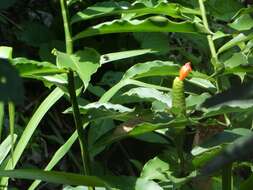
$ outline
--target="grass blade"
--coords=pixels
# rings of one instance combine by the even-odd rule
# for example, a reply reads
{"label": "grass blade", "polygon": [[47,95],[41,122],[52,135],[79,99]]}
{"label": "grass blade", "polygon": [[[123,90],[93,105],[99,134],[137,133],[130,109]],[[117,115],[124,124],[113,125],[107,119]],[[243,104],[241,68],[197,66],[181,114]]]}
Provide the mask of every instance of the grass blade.
{"label": "grass blade", "polygon": [[[36,111],[27,125],[23,133],[14,150],[13,155],[13,166],[11,160],[9,160],[5,168],[6,170],[15,168],[15,167],[21,156],[29,141],[40,122],[41,120],[47,112],[63,95],[64,94],[62,90],[58,88],[56,88],[51,92],[45,100],[44,100]],[[8,178],[2,178],[1,181],[1,185],[6,185],[8,181]]]}

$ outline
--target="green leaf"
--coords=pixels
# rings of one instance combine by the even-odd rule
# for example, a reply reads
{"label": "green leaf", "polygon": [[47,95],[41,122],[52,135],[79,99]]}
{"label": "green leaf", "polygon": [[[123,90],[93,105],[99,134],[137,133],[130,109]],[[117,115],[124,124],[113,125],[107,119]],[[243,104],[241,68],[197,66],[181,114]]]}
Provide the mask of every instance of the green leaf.
{"label": "green leaf", "polygon": [[[91,121],[96,120],[96,121],[100,119],[114,118],[114,119],[118,118],[124,119],[122,118],[127,117],[128,114],[134,111],[134,109],[131,109],[126,107],[119,104],[112,104],[108,102],[108,103],[93,102],[84,106],[80,106],[79,104],[79,109],[81,114],[85,114],[87,118],[87,120]],[[70,113],[72,112],[72,108],[68,108],[64,113]]]}
{"label": "green leaf", "polygon": [[248,63],[247,56],[240,52],[238,53],[234,53],[229,59],[224,62],[224,66],[230,68],[234,68],[241,65],[246,65]]}
{"label": "green leaf", "polygon": [[169,16],[176,18],[183,18],[183,14],[187,14],[200,15],[200,11],[184,7],[178,4],[172,3],[161,3],[157,5],[150,7],[146,7],[144,4],[138,3],[132,6],[130,6],[130,4],[126,2],[116,2],[110,1],[112,2],[107,2],[97,3],[94,5],[84,10],[79,12],[71,18],[71,24],[89,19],[105,16],[115,15],[119,15],[124,13],[128,14],[130,13],[134,13],[139,15],[154,14],[161,14]]}
{"label": "green leaf", "polygon": [[248,136],[253,133],[252,132],[251,130],[243,128],[235,128],[237,129],[230,130],[226,130],[223,132],[217,134],[210,138],[200,145],[193,148],[191,152],[194,157],[193,162],[194,166],[197,167],[201,167],[216,156],[222,151],[225,146],[225,145],[233,143],[233,142],[242,137]]}
{"label": "green leaf", "polygon": [[208,162],[202,170],[201,173],[201,175],[209,175],[214,172],[222,168],[223,168],[229,164],[232,164],[233,162],[246,160],[250,159],[253,152],[251,148],[248,147],[251,147],[253,144],[253,134],[248,132],[247,135],[243,136],[244,137],[239,138],[232,143],[227,146],[222,152],[209,162]]}
{"label": "green leaf", "polygon": [[[168,154],[162,154],[148,161],[143,168],[142,172],[141,173],[141,178],[148,179],[160,180],[162,182],[171,182],[174,188],[179,186],[183,184],[196,176],[196,172],[192,172],[187,176],[181,177],[177,177],[176,178],[174,169],[179,169],[174,165],[178,165],[177,164],[175,156]],[[173,152],[174,155],[177,152]]]}
{"label": "green leaf", "polygon": [[219,54],[233,47],[238,45],[243,42],[253,39],[253,34],[251,34],[247,36],[245,36],[245,35],[241,33],[235,37],[231,40],[226,43],[221,47],[219,48],[218,53]]}
{"label": "green leaf", "polygon": [[158,157],[155,157],[147,162],[144,166],[140,175],[140,177],[149,180],[166,180],[164,173],[170,169],[169,163],[165,162],[165,161]]}
{"label": "green leaf", "polygon": [[142,87],[137,87],[139,88],[133,88],[127,92],[122,95],[135,96],[136,96],[142,99],[147,99],[152,101],[156,100],[161,102],[167,105],[167,108],[171,108],[172,104],[171,96],[168,94],[166,94],[155,89]]}
{"label": "green leaf", "polygon": [[81,185],[97,187],[105,187],[110,189],[113,188],[123,190],[162,190],[159,185],[154,182],[143,179],[136,179],[135,177],[121,176],[102,176],[98,177],[94,176],[88,176],[77,174],[64,172],[52,171],[47,171],[27,169],[21,169],[19,170],[4,170],[0,171],[0,176],[4,177],[8,176],[9,177],[23,179],[36,179],[52,183],[71,185]]}
{"label": "green leaf", "polygon": [[233,23],[229,24],[230,27],[234,29],[239,31],[250,30],[253,26],[253,21],[252,17],[248,14],[244,14],[240,16],[236,19],[235,19]]}
{"label": "green leaf", "polygon": [[199,95],[189,95],[186,99],[186,104],[187,108],[198,107],[208,98],[211,96],[211,95],[207,93],[203,93]]}
{"label": "green leaf", "polygon": [[225,91],[221,93],[215,95],[205,101],[202,106],[204,112],[204,116],[207,117],[213,116],[215,115],[227,113],[238,112],[248,111],[253,109],[253,98],[252,100],[253,94],[253,88],[252,84],[248,83],[250,84],[246,84],[240,85],[242,84],[235,85],[234,84],[232,88]]}
{"label": "green leaf", "polygon": [[54,53],[56,54],[57,58],[57,66],[60,68],[72,69],[72,70],[77,72],[79,76],[82,80],[86,89],[88,86],[92,74],[96,73],[97,70],[100,66],[100,55],[93,49],[89,48],[85,48],[84,50],[79,51],[74,54],[70,55],[55,50]]}
{"label": "green leaf", "polygon": [[125,72],[125,73],[122,79],[124,79],[122,80],[130,78],[132,79],[136,79],[144,77],[155,76],[170,76],[170,75],[174,76],[178,75],[179,67],[179,66],[168,61],[167,62],[159,61],[150,61],[152,62],[139,63],[133,66]]}
{"label": "green leaf", "polygon": [[19,72],[19,73],[22,77],[33,78],[39,78],[39,76],[52,75],[59,73],[65,73],[66,71],[62,69],[57,68],[57,66],[49,62],[41,62],[33,60],[30,60],[26,58],[15,58],[11,60],[12,63]]}
{"label": "green leaf", "polygon": [[0,59],[0,101],[2,101],[7,102],[12,101],[17,104],[19,104],[23,103],[24,95],[23,84],[21,79],[18,74],[17,70],[10,64],[8,60],[2,59]]}
{"label": "green leaf", "polygon": [[215,106],[210,107],[207,109],[202,110],[204,111],[203,117],[209,117],[213,116],[218,115],[229,113],[238,112],[242,112],[246,111],[253,110],[253,101],[252,99],[250,100],[235,100],[229,101],[219,104]]}
{"label": "green leaf", "polygon": [[[14,150],[13,155],[13,163],[10,159],[8,162],[6,166],[5,165],[5,169],[10,169],[15,168],[15,167],[27,145],[34,132],[39,124],[41,120],[50,108],[65,94],[58,88],[57,88],[49,94],[47,98],[43,101],[34,114],[27,125],[20,138]],[[1,181],[1,185],[6,185],[7,181],[8,183],[8,178],[2,178]]]}
{"label": "green leaf", "polygon": [[221,31],[218,31],[214,33],[212,37],[213,40],[215,40],[229,36],[230,36],[230,34],[226,34]]}
{"label": "green leaf", "polygon": [[163,190],[163,188],[162,188],[158,185],[159,184],[153,181],[145,180],[144,180],[140,178],[138,179],[137,179],[135,187],[135,190]]}
{"label": "green leaf", "polygon": [[109,22],[102,23],[98,25],[90,27],[83,31],[77,34],[73,37],[73,40],[75,40],[91,36],[106,34],[118,33],[131,32],[172,32],[193,33],[208,33],[205,28],[201,24],[188,21],[182,22],[175,22],[161,16],[154,16],[143,20],[133,20],[129,21],[125,20],[116,20]]}
{"label": "green leaf", "polygon": [[129,123],[124,123],[116,128],[112,134],[107,135],[102,138],[98,140],[95,146],[104,146],[128,137],[133,137],[137,136],[160,129],[171,127],[176,127],[181,126],[187,123],[188,124],[191,122],[185,119],[173,119],[172,121],[171,117],[169,122],[160,123],[154,119],[153,123],[145,122],[143,123],[141,119],[136,118],[135,120]]}
{"label": "green leaf", "polygon": [[1,164],[8,154],[11,149],[11,148],[13,144],[11,143],[15,143],[16,139],[17,139],[17,135],[15,133],[13,136],[13,140],[11,135],[7,136],[7,137],[0,145],[0,166]]}
{"label": "green leaf", "polygon": [[210,12],[210,14],[214,16],[217,19],[224,21],[229,21],[237,12],[238,11],[243,7],[242,3],[236,0],[221,0],[223,1],[217,0],[208,0],[206,3],[207,8]]}
{"label": "green leaf", "polygon": [[216,88],[209,80],[201,78],[194,77],[188,80],[187,81],[200,87],[208,89],[216,89]]}
{"label": "green leaf", "polygon": [[101,55],[100,62],[102,64],[115,61],[119,60],[133,57],[143,55],[148,53],[152,53],[155,52],[150,49],[141,49],[139,50],[131,50],[118,52],[103,54],[105,55]]}
{"label": "green leaf", "polygon": [[141,48],[150,49],[157,51],[157,54],[165,54],[169,52],[169,41],[167,33],[143,33],[139,32],[141,33],[134,33],[134,37],[140,42],[141,46]]}
{"label": "green leaf", "polygon": [[0,46],[0,58],[7,59],[11,59],[12,58],[12,54],[13,48],[12,47],[4,46]]}

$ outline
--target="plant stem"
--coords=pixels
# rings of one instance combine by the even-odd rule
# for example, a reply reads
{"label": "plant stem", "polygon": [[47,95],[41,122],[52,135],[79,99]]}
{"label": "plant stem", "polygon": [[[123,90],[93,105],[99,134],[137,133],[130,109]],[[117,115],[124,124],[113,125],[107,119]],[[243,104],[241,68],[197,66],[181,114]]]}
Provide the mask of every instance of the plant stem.
{"label": "plant stem", "polygon": [[[213,60],[212,63],[214,67],[214,68],[216,72],[218,61],[217,53],[216,51],[214,43],[212,39],[212,36],[211,35],[207,35],[207,38],[211,54]],[[203,1],[204,0],[199,0],[199,4],[201,13],[202,19],[204,26],[208,32],[209,30],[210,32],[210,30],[207,19],[206,14],[205,7]]]}
{"label": "plant stem", "polygon": [[[88,176],[91,172],[90,171],[90,160],[88,152],[86,136],[84,131],[83,130],[82,124],[81,117],[77,101],[76,93],[75,91],[74,74],[72,70],[69,70],[68,75],[68,91],[70,96],[70,100],[72,105],[73,113],[74,120],[78,135],[79,142],[81,151],[82,160],[84,169],[84,174]],[[60,0],[62,14],[64,26],[65,37],[66,49],[66,53],[70,55],[71,54],[73,53],[73,43],[71,35],[71,31],[69,22],[69,18],[67,6],[65,0]]]}
{"label": "plant stem", "polygon": [[222,170],[222,190],[233,190],[233,182],[232,167],[232,163],[230,164],[225,166]]}
{"label": "plant stem", "polygon": [[[210,35],[207,35],[207,38],[211,54],[211,62],[213,66],[215,74],[216,73],[218,73],[221,66],[220,61],[219,63],[217,53],[216,51],[214,41],[212,39],[212,35],[208,34]],[[202,19],[204,26],[205,27],[207,31],[211,31],[210,30],[207,19],[206,14],[206,12],[203,0],[199,0],[199,5],[201,13]],[[218,90],[218,92],[222,90],[221,89],[220,79],[219,76],[216,80],[216,86]]]}
{"label": "plant stem", "polygon": [[69,71],[68,76],[68,89],[72,106],[74,119],[76,128],[77,130],[78,136],[81,152],[82,159],[84,170],[84,174],[89,175],[90,173],[90,161],[88,152],[87,147],[87,143],[84,131],[83,130],[82,124],[81,117],[77,101],[77,99],[75,91],[74,80],[74,76],[73,71]]}

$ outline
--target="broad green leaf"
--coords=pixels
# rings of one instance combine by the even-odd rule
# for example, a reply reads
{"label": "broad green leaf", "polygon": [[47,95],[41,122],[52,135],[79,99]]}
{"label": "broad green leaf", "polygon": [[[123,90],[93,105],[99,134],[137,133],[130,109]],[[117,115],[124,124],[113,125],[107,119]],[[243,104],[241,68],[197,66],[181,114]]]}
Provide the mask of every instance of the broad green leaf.
{"label": "broad green leaf", "polygon": [[76,185],[98,186],[107,186],[108,188],[107,182],[102,179],[98,177],[91,176],[87,176],[71,173],[52,171],[45,171],[28,169],[25,169],[21,170],[4,170],[0,171],[0,176],[4,177],[8,177],[24,179],[37,179],[48,182],[55,183],[63,184]]}
{"label": "broad green leaf", "polygon": [[123,80],[128,78],[135,79],[151,76],[168,76],[172,75],[173,76],[178,75],[179,67],[179,66],[168,61],[167,62],[159,61],[152,61],[150,62],[140,63],[133,66],[125,72],[124,77],[123,75]]}
{"label": "broad green leaf", "polygon": [[238,53],[234,53],[229,59],[224,62],[224,66],[230,68],[234,68],[241,65],[246,65],[248,63],[247,56],[240,52]]}
{"label": "broad green leaf", "polygon": [[112,2],[107,2],[97,3],[94,5],[84,10],[79,12],[71,18],[71,24],[89,19],[105,16],[115,15],[119,15],[125,13],[134,13],[138,15],[155,14],[161,14],[169,16],[176,18],[184,18],[182,14],[187,14],[200,15],[200,11],[184,7],[179,4],[171,3],[161,3],[155,6],[151,7],[146,7],[144,4],[138,3],[132,6],[129,3],[125,2],[116,2],[110,1]]}
{"label": "broad green leaf", "polygon": [[170,169],[169,163],[168,163],[163,160],[158,156],[148,161],[144,166],[140,175],[140,177],[149,180],[166,180],[164,173]]}
{"label": "broad green leaf", "polygon": [[253,26],[253,21],[252,17],[248,14],[244,14],[240,16],[236,19],[235,19],[233,23],[229,24],[230,27],[236,30],[241,31],[248,30],[252,28]]}
{"label": "broad green leaf", "polygon": [[63,172],[55,171],[47,171],[28,169],[21,169],[19,170],[4,170],[0,171],[0,176],[4,177],[8,177],[22,179],[34,179],[41,180],[47,182],[68,185],[81,185],[97,187],[105,187],[110,189],[131,190],[162,190],[160,186],[154,182],[143,179],[138,179],[134,177],[124,176],[98,176],[100,177],[83,175],[72,173]]}
{"label": "broad green leaf", "polygon": [[74,54],[70,55],[55,50],[54,53],[56,54],[57,58],[57,66],[60,68],[72,69],[72,70],[77,72],[79,76],[82,80],[86,89],[88,86],[92,74],[94,74],[100,66],[100,56],[94,49],[86,48],[83,50],[78,51]]}
{"label": "broad green leaf", "polygon": [[[50,108],[65,94],[58,88],[57,88],[49,94],[47,98],[43,101],[34,114],[27,125],[20,138],[14,150],[13,155],[13,163],[10,159],[8,162],[6,166],[5,167],[6,170],[15,168],[16,165],[20,159],[21,156],[34,132],[39,124],[41,120]],[[1,181],[1,185],[6,185],[8,181],[8,178],[2,178]]]}
{"label": "broad green leaf", "polygon": [[133,88],[127,92],[122,95],[135,96],[136,96],[142,99],[145,99],[153,101],[156,100],[161,102],[167,105],[168,108],[171,108],[172,101],[170,95],[168,94],[166,94],[155,89],[142,87],[137,87],[139,88]]}
{"label": "broad green leaf", "polygon": [[[160,123],[155,121],[155,119],[154,118],[154,123],[144,122],[141,119],[137,118],[131,122],[128,123],[124,123],[117,127],[112,134],[107,135],[102,138],[98,140],[95,146],[104,146],[128,137],[134,137],[140,135],[160,129],[171,127],[179,127],[186,124],[187,123],[192,123],[188,120],[184,119],[172,119],[171,118],[169,122]],[[152,116],[153,115],[149,116],[152,117]]]}
{"label": "broad green leaf", "polygon": [[23,84],[21,79],[17,71],[11,64],[7,59],[0,59],[0,101],[7,102],[11,101],[17,104],[19,104],[23,103],[24,95]]}
{"label": "broad green leaf", "polygon": [[218,31],[214,33],[212,37],[213,40],[215,40],[225,37],[230,36],[230,34],[226,34],[221,31]]}
{"label": "broad green leaf", "polygon": [[205,165],[201,172],[201,175],[209,175],[214,172],[215,172],[220,169],[223,168],[229,164],[231,164],[236,161],[241,161],[250,159],[253,152],[251,148],[253,144],[253,136],[252,131],[251,133],[247,133],[247,135],[240,138],[239,138],[232,143],[227,146],[222,152],[209,162]]}
{"label": "broad green leaf", "polygon": [[131,50],[118,52],[103,54],[105,55],[101,55],[100,59],[100,63],[102,64],[110,62],[119,60],[133,57],[143,55],[149,53],[153,53],[155,52],[150,49],[142,49],[138,50]]}
{"label": "broad green leaf", "polygon": [[226,145],[233,143],[233,142],[242,137],[248,136],[253,133],[252,132],[251,130],[243,128],[235,128],[237,129],[229,130],[225,130],[224,132],[220,133],[217,134],[210,138],[200,145],[193,148],[191,152],[194,157],[193,162],[194,166],[197,167],[201,167],[220,153]]}
{"label": "broad green leaf", "polygon": [[141,48],[147,49],[151,49],[157,53],[158,54],[165,54],[169,52],[169,41],[167,33],[143,33],[139,32],[141,33],[134,33],[134,36],[137,41],[139,41]]}
{"label": "broad green leaf", "polygon": [[251,83],[247,83],[249,84],[243,84],[233,85],[233,87],[221,93],[214,95],[210,98],[207,99],[202,105],[205,117],[208,117],[220,114],[227,113],[237,112],[248,111],[253,109],[253,98],[252,100],[253,94],[253,87]]}
{"label": "broad green leaf", "polygon": [[224,21],[229,21],[237,12],[238,11],[242,8],[243,8],[243,4],[236,0],[221,0],[223,1],[217,0],[208,0],[207,2],[206,0],[206,5],[207,9],[210,13],[213,16],[217,19]]}
{"label": "broad green leaf", "polygon": [[187,81],[198,86],[203,87],[201,88],[212,89],[216,89],[216,88],[209,80],[201,78],[194,77],[188,80]]}
{"label": "broad green leaf", "polygon": [[252,99],[250,100],[233,100],[222,103],[215,106],[213,106],[203,110],[204,112],[203,117],[209,117],[213,116],[218,115],[229,113],[238,112],[242,112],[250,110],[253,110],[253,101]]}
{"label": "broad green leaf", "polygon": [[135,185],[135,190],[163,190],[163,188],[158,185],[159,184],[153,181],[145,180],[141,178],[138,178]]}
{"label": "broad green leaf", "polygon": [[12,63],[19,72],[19,73],[22,77],[33,78],[40,77],[38,76],[53,75],[59,73],[65,73],[66,71],[62,69],[57,68],[57,66],[49,62],[41,62],[33,60],[30,60],[26,58],[15,58],[11,60]]}
{"label": "broad green leaf", "polygon": [[189,95],[186,99],[186,104],[187,108],[198,107],[208,98],[211,96],[211,95],[207,93],[203,93],[199,95]]}
{"label": "broad green leaf", "polygon": [[253,73],[253,67],[251,66],[236,66],[238,67],[229,68],[225,68],[224,74],[228,74],[241,73]]}
{"label": "broad green leaf", "polygon": [[17,138],[17,136],[15,133],[13,136],[13,140],[11,135],[7,136],[7,137],[0,145],[0,166],[1,164],[8,154],[11,149],[12,145],[13,142],[14,144]]}
{"label": "broad green leaf", "polygon": [[233,47],[238,45],[243,42],[253,39],[253,34],[248,34],[250,35],[246,36],[245,35],[241,33],[226,43],[221,47],[219,48],[218,53],[219,54]]}
{"label": "broad green leaf", "polygon": [[0,58],[5,59],[11,59],[12,58],[12,54],[13,48],[12,47],[4,46],[0,46]]}
{"label": "broad green leaf", "polygon": [[[112,118],[116,119],[116,118],[120,119],[127,118],[129,113],[133,112],[135,110],[126,107],[119,104],[106,103],[94,102],[95,103],[91,103],[84,106],[79,106],[79,109],[81,114],[85,114],[86,119],[90,121],[102,119]],[[68,108],[64,113],[70,113],[72,112],[72,108]]]}
{"label": "broad green leaf", "polygon": [[[66,186],[61,190],[89,190],[87,186],[80,186],[74,187],[70,186]],[[96,187],[96,190],[107,190],[105,188],[101,187]]]}
{"label": "broad green leaf", "polygon": [[125,20],[116,20],[109,22],[102,23],[95,26],[90,27],[81,32],[77,34],[73,37],[73,40],[77,40],[83,38],[91,36],[106,34],[118,33],[133,32],[170,32],[193,33],[208,33],[204,27],[199,23],[189,22],[191,21],[177,22],[171,21],[168,19],[164,17],[160,16],[155,16],[142,20],[137,20],[137,19],[129,21]]}

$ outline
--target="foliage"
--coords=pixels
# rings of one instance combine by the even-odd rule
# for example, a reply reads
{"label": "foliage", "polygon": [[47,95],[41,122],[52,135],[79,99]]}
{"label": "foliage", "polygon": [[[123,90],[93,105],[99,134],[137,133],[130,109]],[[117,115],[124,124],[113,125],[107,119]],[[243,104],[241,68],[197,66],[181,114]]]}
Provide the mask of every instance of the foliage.
{"label": "foliage", "polygon": [[[234,188],[244,190],[252,188],[253,180],[252,165],[252,145],[253,87],[251,83],[253,70],[253,33],[252,5],[247,1],[233,0],[178,0],[168,1],[164,0],[88,1],[67,0],[51,1],[13,1],[2,0],[0,5],[0,41],[0,185],[5,189],[15,188],[32,190],[43,184],[46,189],[120,189],[124,190],[215,189],[230,190]],[[186,79],[178,78],[180,68],[186,62],[191,62],[192,71]],[[35,180],[31,184],[24,179]],[[8,178],[18,179],[13,181]],[[75,143],[78,139],[79,145]]]}

